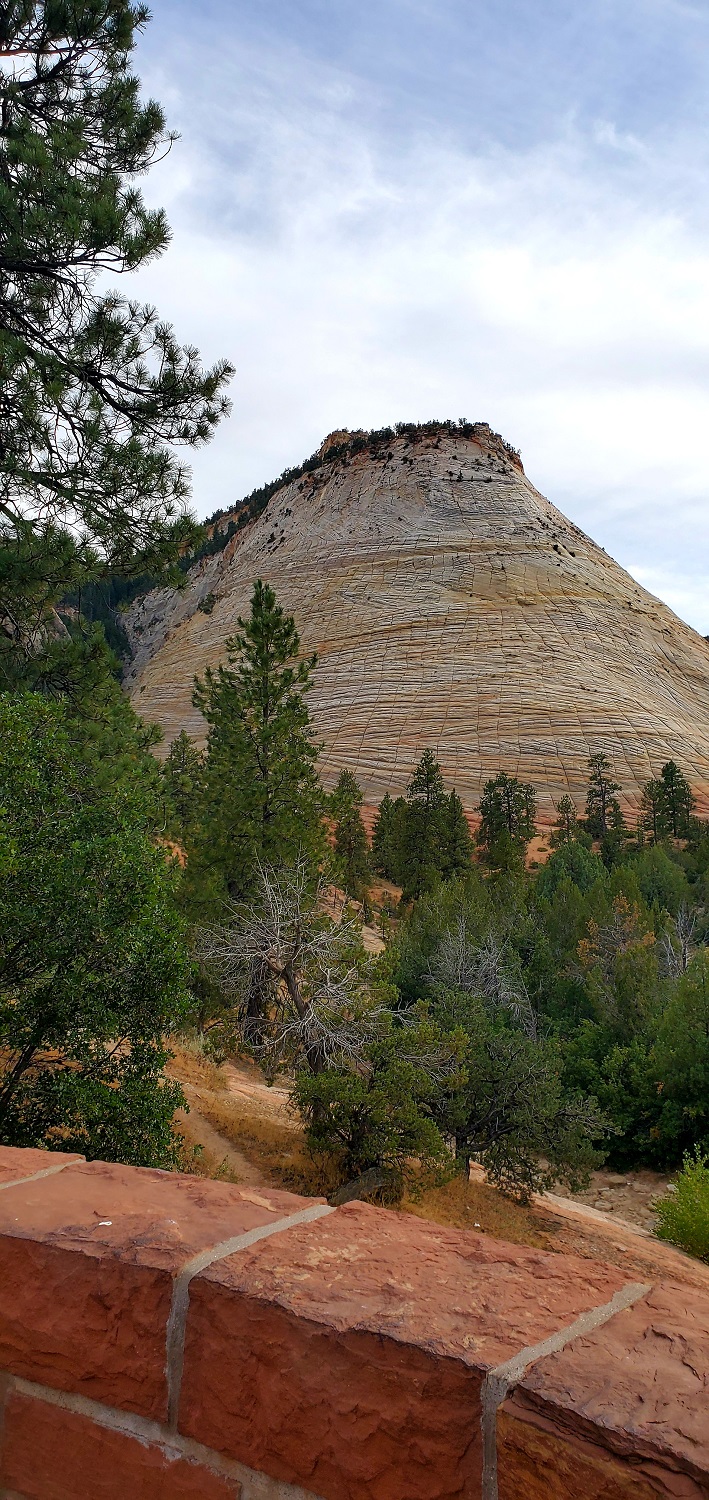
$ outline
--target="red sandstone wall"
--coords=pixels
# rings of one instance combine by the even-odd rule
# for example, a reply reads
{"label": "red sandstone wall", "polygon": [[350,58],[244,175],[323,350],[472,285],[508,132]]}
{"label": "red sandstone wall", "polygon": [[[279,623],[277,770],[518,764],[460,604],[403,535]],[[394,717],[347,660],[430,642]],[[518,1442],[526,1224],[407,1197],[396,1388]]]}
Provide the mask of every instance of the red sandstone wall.
{"label": "red sandstone wall", "polygon": [[709,1497],[709,1298],[682,1285],[627,1286],[618,1268],[494,1241],[355,1203],[336,1210],[280,1191],[262,1191],[44,1153],[0,1148],[0,1494],[7,1500],[398,1500],[580,1500],[646,1500]]}

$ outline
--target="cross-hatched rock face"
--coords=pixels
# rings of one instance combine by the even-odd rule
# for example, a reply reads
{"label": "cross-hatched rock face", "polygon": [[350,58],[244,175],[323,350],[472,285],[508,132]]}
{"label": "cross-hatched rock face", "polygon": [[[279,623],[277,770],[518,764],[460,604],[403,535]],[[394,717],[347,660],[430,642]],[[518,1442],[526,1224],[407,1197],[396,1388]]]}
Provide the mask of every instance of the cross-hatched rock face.
{"label": "cross-hatched rock face", "polygon": [[643,784],[673,757],[693,784],[700,811],[709,812],[709,644],[644,589],[532,487],[512,449],[482,427],[474,439],[440,428],[328,458],[317,469],[276,491],[264,512],[240,531],[222,552],[195,565],[186,591],[157,591],[134,605],[127,623],[135,653],[125,682],[138,713],[164,729],[164,749],[182,728],[201,742],[206,726],[191,702],[193,677],[221,660],[257,576],[273,584],[280,602],[295,614],[304,650],[319,653],[310,703],[322,749],[321,768],[325,785],[332,785],[344,766],[356,772],[369,803],[404,790],[422,750],[430,746],[469,810],[476,807],[484,781],[503,769],[537,786],[541,817],[553,816],[553,803],[567,791],[582,805],[590,753],[609,754],[631,810]]}

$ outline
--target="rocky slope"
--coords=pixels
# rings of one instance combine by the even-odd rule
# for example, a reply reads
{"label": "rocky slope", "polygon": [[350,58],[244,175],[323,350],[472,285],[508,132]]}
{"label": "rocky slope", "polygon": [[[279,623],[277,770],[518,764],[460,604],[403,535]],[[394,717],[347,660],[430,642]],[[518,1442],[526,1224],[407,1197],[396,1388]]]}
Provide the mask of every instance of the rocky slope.
{"label": "rocky slope", "polygon": [[311,705],[322,745],[322,774],[331,785],[345,765],[355,770],[370,802],[404,791],[420,752],[430,745],[469,809],[476,806],[483,782],[502,768],[537,785],[543,817],[566,790],[583,803],[588,755],[599,750],[609,753],[631,809],[643,784],[672,756],[692,782],[702,811],[709,812],[709,644],[637,583],[531,485],[515,452],[483,424],[464,429],[442,423],[382,440],[337,434],[323,445],[318,466],[283,485],[221,552],[194,565],[184,592],[158,591],[135,603],[126,621],[134,652],[125,682],[137,711],[164,729],[166,745],[182,728],[201,741],[205,724],[191,704],[192,678],[220,660],[256,577],[267,579],[298,622],[304,649],[319,652]]}

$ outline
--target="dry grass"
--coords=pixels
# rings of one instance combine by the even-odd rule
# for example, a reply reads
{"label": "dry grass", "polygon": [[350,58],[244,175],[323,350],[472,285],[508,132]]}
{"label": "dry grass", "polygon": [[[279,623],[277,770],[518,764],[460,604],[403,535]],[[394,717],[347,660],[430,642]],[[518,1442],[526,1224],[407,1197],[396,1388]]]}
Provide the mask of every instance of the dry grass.
{"label": "dry grass", "polygon": [[197,1045],[192,1046],[186,1039],[172,1045],[173,1054],[165,1070],[168,1076],[181,1084],[220,1093],[227,1088],[227,1082],[221,1068],[202,1053]]}
{"label": "dry grass", "polygon": [[[289,1126],[250,1111],[239,1098],[223,1093],[216,1097],[200,1097],[200,1111],[212,1126],[261,1170],[271,1185],[309,1196],[329,1196],[339,1186],[340,1180],[327,1157],[312,1159],[306,1148],[302,1131],[295,1121]],[[467,1183],[459,1176],[442,1186],[428,1189],[415,1197],[407,1196],[401,1205],[403,1211],[439,1224],[486,1233],[516,1243],[547,1249],[552,1248],[553,1221],[537,1210],[519,1205],[488,1184],[474,1180]]]}
{"label": "dry grass", "polygon": [[556,1228],[555,1223],[538,1210],[518,1204],[485,1182],[474,1179],[467,1183],[463,1177],[458,1176],[442,1186],[430,1189],[415,1199],[407,1197],[401,1206],[404,1211],[437,1223],[462,1229],[475,1230],[515,1243],[546,1249],[555,1249],[551,1238]]}
{"label": "dry grass", "polygon": [[[263,1173],[271,1185],[310,1196],[328,1196],[340,1182],[327,1159],[314,1160],[307,1151],[301,1126],[294,1115],[292,1121],[273,1118],[259,1104],[231,1091],[224,1071],[203,1055],[198,1048],[183,1042],[174,1047],[174,1055],[167,1069],[169,1075],[186,1087],[200,1113],[219,1134]],[[205,1150],[197,1165],[186,1168],[208,1176],[211,1153]]]}
{"label": "dry grass", "polygon": [[[280,1119],[266,1113],[257,1098],[231,1093],[223,1071],[188,1043],[177,1046],[168,1073],[194,1093],[194,1105],[219,1135],[252,1163],[270,1185],[308,1196],[328,1197],[341,1183],[328,1157],[314,1159],[307,1150],[302,1129],[296,1117]],[[414,1196],[406,1195],[401,1210],[440,1224],[489,1234],[515,1243],[546,1249],[554,1248],[552,1237],[558,1225],[538,1209],[521,1206],[478,1178],[468,1182],[458,1176],[442,1186],[425,1189]],[[218,1155],[205,1147],[193,1157],[187,1142],[184,1171],[231,1182],[237,1179]],[[189,1135],[189,1118],[182,1128]]]}
{"label": "dry grass", "polygon": [[289,1126],[250,1110],[241,1099],[228,1094],[215,1097],[200,1096],[199,1107],[202,1114],[217,1131],[261,1170],[271,1185],[309,1196],[328,1196],[338,1184],[338,1178],[327,1159],[314,1159],[307,1151],[302,1130],[295,1122]]}
{"label": "dry grass", "polygon": [[238,1173],[229,1166],[225,1159],[204,1146],[197,1144],[189,1138],[189,1125],[185,1122],[180,1122],[179,1130],[182,1140],[178,1170],[186,1175],[196,1175],[211,1180],[238,1184],[240,1180]]}

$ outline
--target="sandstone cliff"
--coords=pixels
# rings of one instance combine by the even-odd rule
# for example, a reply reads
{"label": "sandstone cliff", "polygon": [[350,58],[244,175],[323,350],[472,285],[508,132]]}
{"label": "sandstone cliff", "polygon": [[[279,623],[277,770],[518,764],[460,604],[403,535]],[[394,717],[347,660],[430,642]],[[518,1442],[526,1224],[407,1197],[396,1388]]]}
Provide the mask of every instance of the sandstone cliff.
{"label": "sandstone cliff", "polygon": [[580,806],[585,795],[587,758],[592,751],[609,753],[631,809],[642,785],[672,756],[687,773],[705,813],[709,810],[709,644],[636,582],[532,487],[515,452],[482,423],[464,432],[443,424],[384,440],[324,443],[321,465],[279,488],[262,513],[231,538],[224,551],[195,564],[184,592],[158,591],[137,602],[126,621],[134,652],[125,683],[138,712],[164,729],[165,745],[183,728],[201,741],[205,725],[191,703],[192,678],[220,660],[257,576],[273,583],[280,601],[295,613],[305,650],[317,649],[319,660],[310,702],[322,746],[322,778],[331,786],[345,765],[357,773],[369,802],[404,791],[421,750],[430,745],[468,808],[476,806],[483,782],[502,768],[536,784],[542,816],[553,815],[553,802],[568,790]]}

